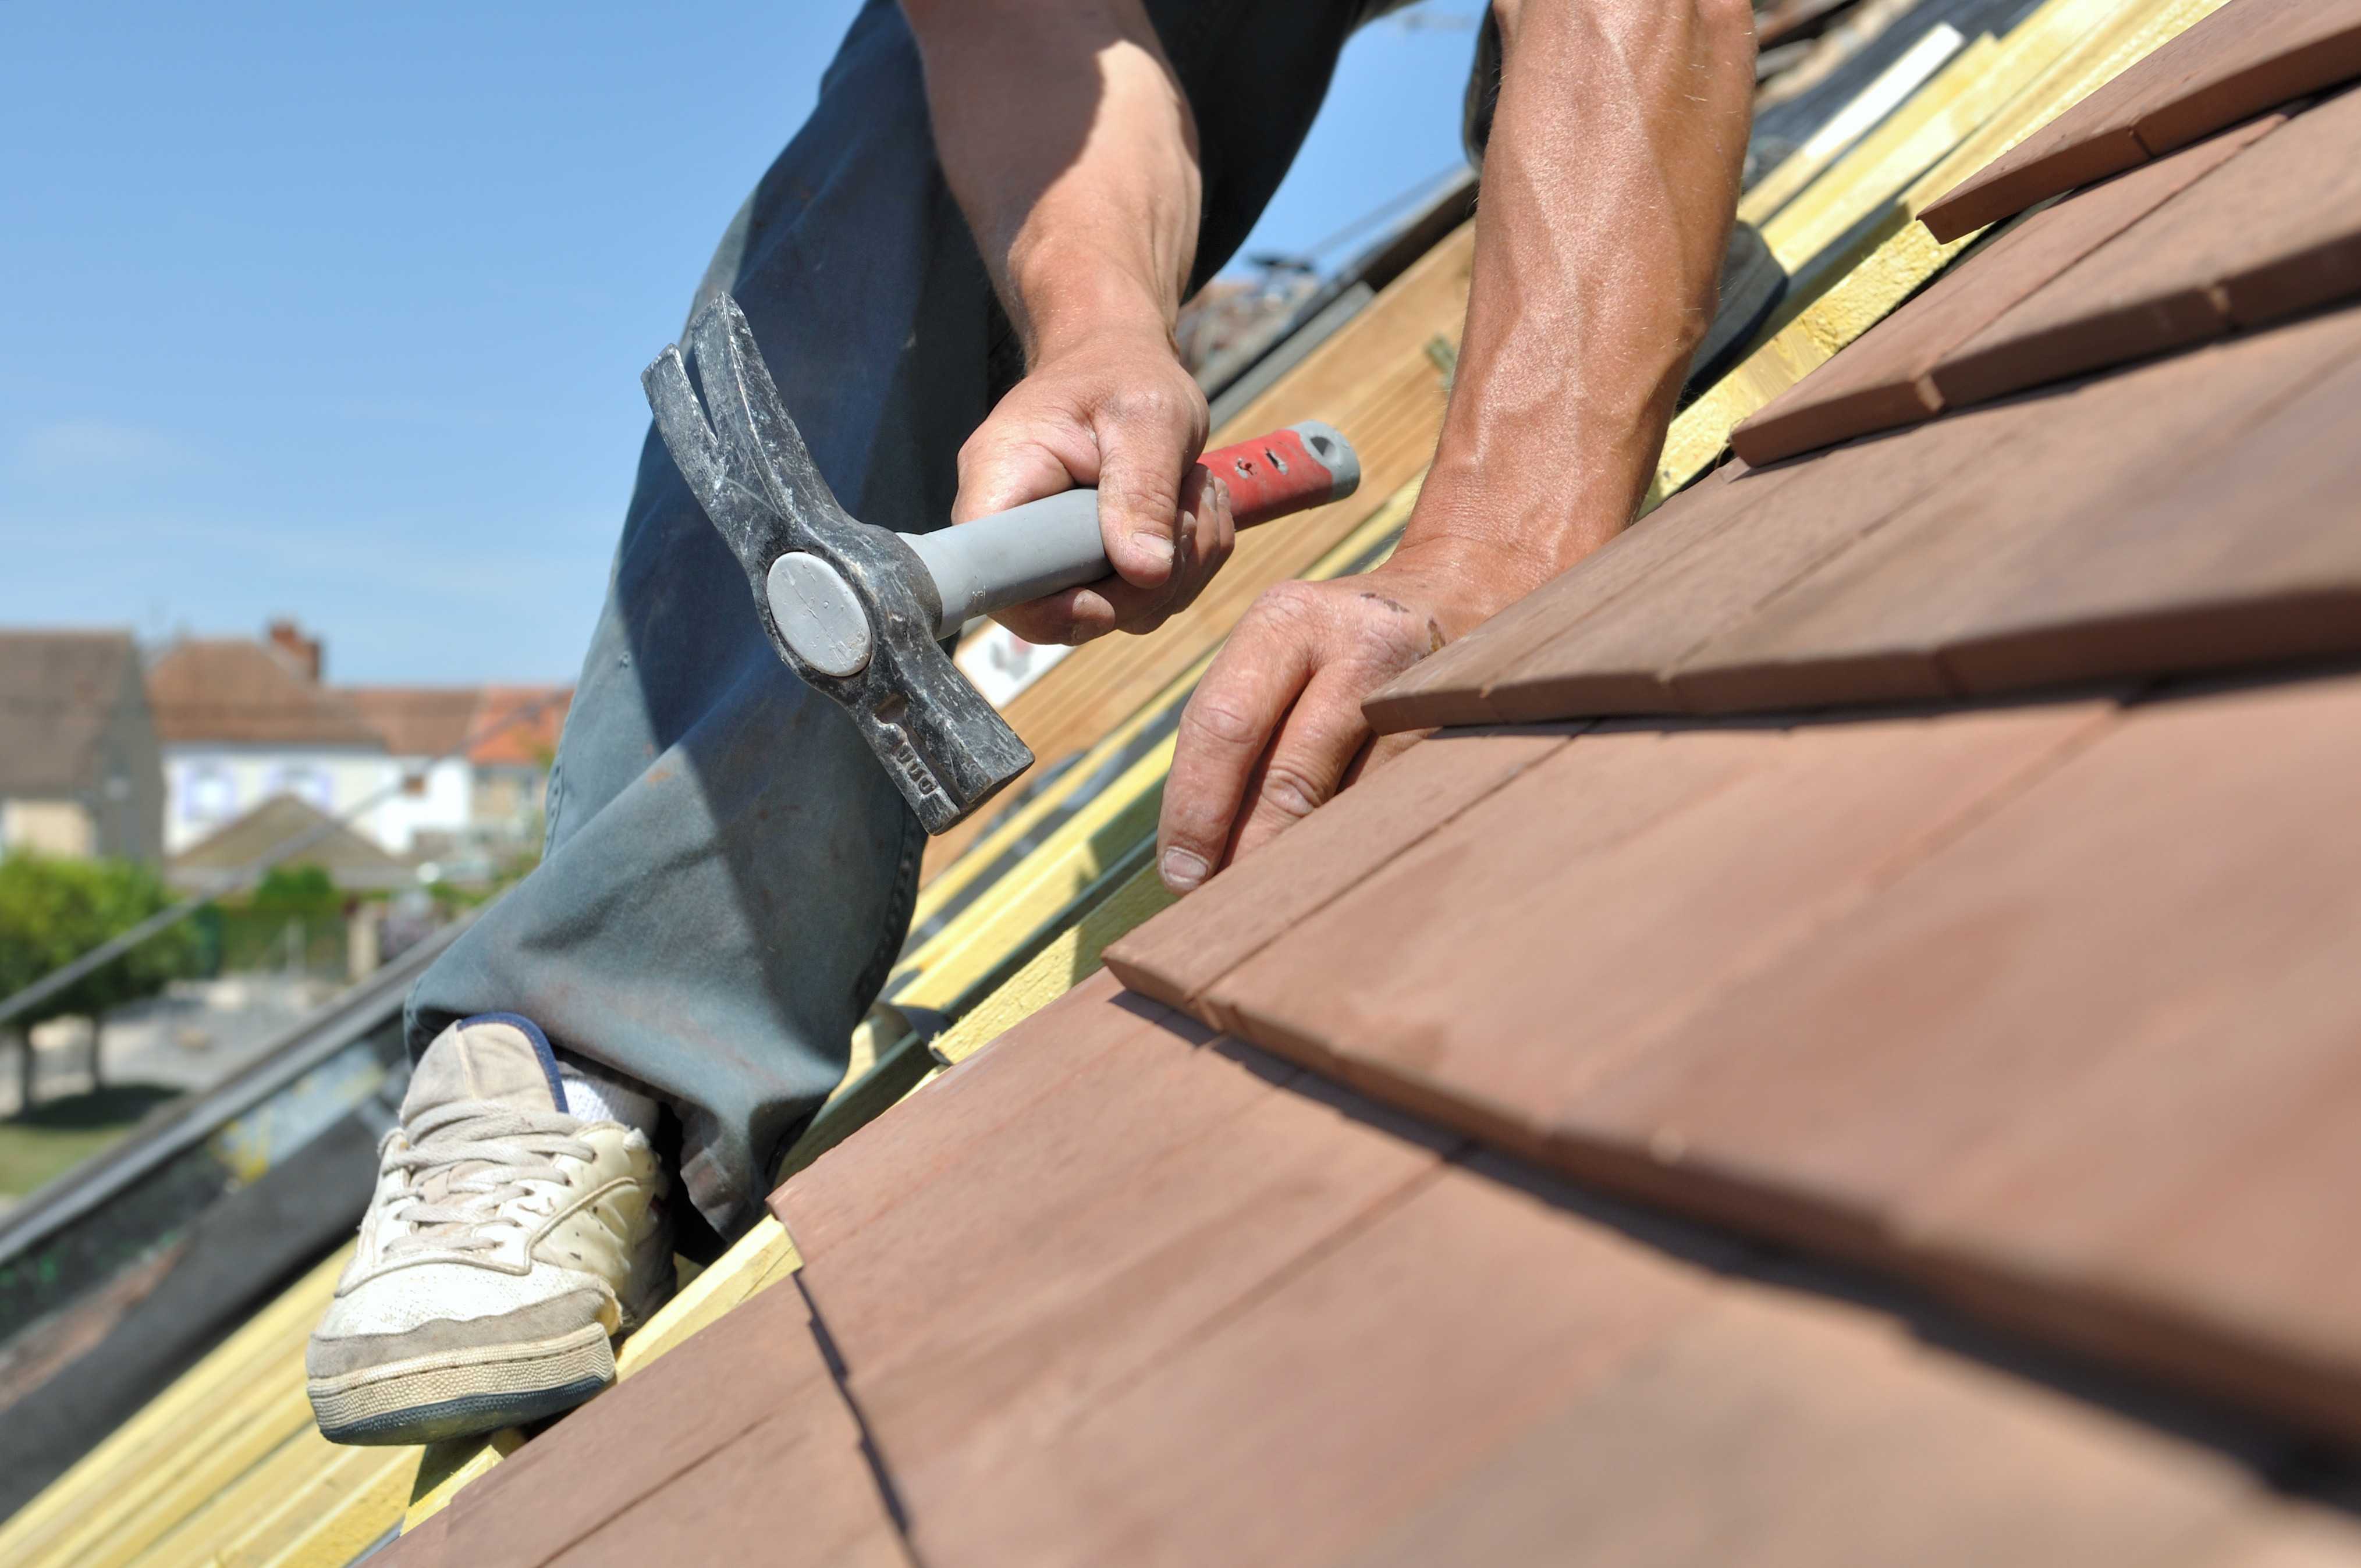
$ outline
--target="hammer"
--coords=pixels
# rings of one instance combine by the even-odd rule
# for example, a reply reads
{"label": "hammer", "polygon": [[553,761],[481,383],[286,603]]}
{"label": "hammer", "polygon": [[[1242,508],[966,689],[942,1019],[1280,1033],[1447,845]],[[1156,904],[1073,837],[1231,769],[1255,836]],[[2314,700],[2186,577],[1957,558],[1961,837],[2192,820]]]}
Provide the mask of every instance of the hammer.
{"label": "hammer", "polygon": [[[1031,752],[955,666],[940,644],[972,617],[1108,576],[1093,489],[1077,488],[927,535],[901,534],[851,519],[833,497],[785,409],[740,306],[724,292],[699,313],[687,331],[697,380],[677,345],[668,345],[641,378],[664,440],[686,484],[746,572],[763,626],[782,660],[804,681],[844,707],[930,834],[940,834],[972,814],[1033,763]],[[1350,495],[1359,483],[1359,461],[1341,433],[1309,421],[1202,456],[1201,464],[1229,485],[1235,526],[1244,528]]]}

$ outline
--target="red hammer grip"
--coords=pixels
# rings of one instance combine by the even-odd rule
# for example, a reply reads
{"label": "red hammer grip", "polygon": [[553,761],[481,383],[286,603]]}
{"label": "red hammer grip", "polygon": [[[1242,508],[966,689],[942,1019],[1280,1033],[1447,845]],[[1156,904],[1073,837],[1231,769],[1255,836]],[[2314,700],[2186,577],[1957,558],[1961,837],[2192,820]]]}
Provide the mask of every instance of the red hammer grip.
{"label": "red hammer grip", "polygon": [[1357,456],[1342,435],[1325,424],[1308,422],[1203,454],[1199,464],[1228,485],[1235,525],[1242,530],[1351,494],[1360,478]]}

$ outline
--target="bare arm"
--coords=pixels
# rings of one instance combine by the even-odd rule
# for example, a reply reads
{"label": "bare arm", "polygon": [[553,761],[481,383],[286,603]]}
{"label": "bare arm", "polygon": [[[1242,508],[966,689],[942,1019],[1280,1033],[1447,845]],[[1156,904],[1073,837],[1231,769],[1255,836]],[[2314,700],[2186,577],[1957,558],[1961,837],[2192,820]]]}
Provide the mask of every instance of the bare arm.
{"label": "bare arm", "polygon": [[1399,550],[1384,565],[1355,579],[1281,585],[1256,602],[1186,709],[1159,834],[1164,880],[1181,892],[1326,801],[1369,758],[1371,737],[1359,704],[1378,685],[1577,561],[1627,526],[1643,496],[1691,356],[1710,323],[1751,118],[1752,33],[1746,0],[1494,0],[1505,43],[1502,87],[1486,159],[1466,330],[1436,457]]}
{"label": "bare arm", "polygon": [[1076,641],[1117,627],[1145,630],[1188,602],[1228,554],[1232,536],[1225,493],[1181,481],[1207,435],[1206,401],[1175,354],[1172,329],[1195,253],[1201,188],[1191,112],[1138,0],[903,0],[923,59],[938,154],[1026,349],[1028,374],[961,449],[956,517],[962,521],[1080,484],[1100,486],[1102,532],[1120,581],[1076,589],[1004,612],[1000,618],[1033,641]]}

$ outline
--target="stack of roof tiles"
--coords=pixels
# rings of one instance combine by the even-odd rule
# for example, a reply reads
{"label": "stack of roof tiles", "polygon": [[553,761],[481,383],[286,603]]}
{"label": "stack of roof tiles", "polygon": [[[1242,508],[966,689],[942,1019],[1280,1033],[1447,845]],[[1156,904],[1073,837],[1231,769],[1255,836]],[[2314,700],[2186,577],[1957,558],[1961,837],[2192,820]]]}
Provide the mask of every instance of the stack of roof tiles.
{"label": "stack of roof tiles", "polygon": [[[1466,295],[1464,229],[1239,420],[1331,416],[1373,452],[1374,497],[1241,552],[1221,597],[1155,638],[1082,649],[1009,709],[1038,753],[1075,759],[934,867],[887,1016],[797,1150],[766,1221],[623,1350],[619,1387],[538,1435],[409,1456],[273,1457],[296,1485],[270,1528],[192,1516],[139,1536],[76,1521],[72,1487],[100,1488],[196,1417],[159,1412],[29,1510],[50,1546],[114,1540],[104,1562],[226,1561],[338,1563],[412,1496],[386,1563],[1021,1563],[2361,1564],[2361,1257],[2345,1206],[2361,1186],[2361,269],[2356,262],[2361,7],[2348,0],[2050,0],[1997,44],[1987,35],[1805,192],[1820,273],[1740,369],[1681,417],[1663,466],[1667,488],[1737,450],[1613,543],[1370,702],[1380,729],[1440,730],[1175,908],[1143,868],[1174,717],[1221,630],[1260,581],[1364,568],[1406,512],[1442,400],[1425,345]],[[292,1364],[301,1300],[244,1354]]]}

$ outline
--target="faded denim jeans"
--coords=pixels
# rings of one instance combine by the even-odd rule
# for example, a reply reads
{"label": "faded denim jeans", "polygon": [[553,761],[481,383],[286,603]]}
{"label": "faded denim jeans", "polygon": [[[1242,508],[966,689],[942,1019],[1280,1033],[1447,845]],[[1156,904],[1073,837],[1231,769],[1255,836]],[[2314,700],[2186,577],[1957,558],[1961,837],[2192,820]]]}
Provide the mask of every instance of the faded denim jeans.
{"label": "faded denim jeans", "polygon": [[[549,786],[544,861],[433,964],[409,999],[408,1036],[413,1058],[452,1020],[491,1010],[529,1015],[561,1047],[647,1083],[675,1113],[683,1192],[715,1236],[684,1236],[683,1251],[704,1252],[753,1223],[779,1156],[841,1078],[851,1032],[883,984],[909,920],[924,840],[915,818],[842,712],[801,685],[764,641],[744,577],[651,431]],[[745,310],[782,396],[837,498],[862,521],[908,532],[944,526],[956,491],[955,454],[1022,367],[971,236],[936,163],[916,47],[895,5],[870,0],[824,78],[817,108],[729,227],[690,311],[727,288]],[[1245,237],[1307,130],[1362,0],[1158,0],[1149,9],[1198,113],[1206,201],[1197,276],[1209,277]]]}

